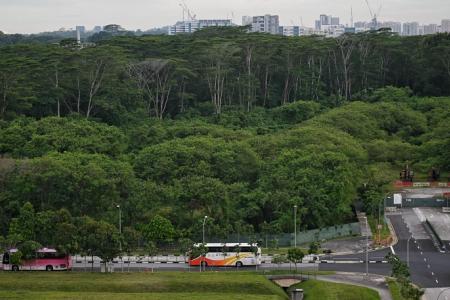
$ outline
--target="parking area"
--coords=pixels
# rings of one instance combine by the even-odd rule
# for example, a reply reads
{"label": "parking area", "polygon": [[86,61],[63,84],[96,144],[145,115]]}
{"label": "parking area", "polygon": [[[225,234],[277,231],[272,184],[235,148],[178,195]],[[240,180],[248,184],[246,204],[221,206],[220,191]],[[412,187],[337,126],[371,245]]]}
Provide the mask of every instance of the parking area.
{"label": "parking area", "polygon": [[443,213],[441,208],[416,208],[431,224],[436,232],[439,236],[441,240],[446,241],[450,241],[450,213]]}

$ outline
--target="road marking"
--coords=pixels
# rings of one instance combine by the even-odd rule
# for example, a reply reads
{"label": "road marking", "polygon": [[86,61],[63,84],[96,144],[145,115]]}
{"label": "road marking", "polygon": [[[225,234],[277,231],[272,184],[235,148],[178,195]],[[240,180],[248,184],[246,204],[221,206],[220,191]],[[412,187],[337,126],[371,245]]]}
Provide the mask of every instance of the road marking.
{"label": "road marking", "polygon": [[430,267],[429,263],[427,267],[430,268]]}
{"label": "road marking", "polygon": [[390,246],[391,251],[394,256],[395,254],[395,252],[393,246]]}
{"label": "road marking", "polygon": [[431,272],[432,276],[434,276],[434,272]]}
{"label": "road marking", "polygon": [[425,257],[424,259],[425,263],[427,260]]}
{"label": "road marking", "polygon": [[437,279],[435,280],[437,284],[439,283]]}
{"label": "road marking", "polygon": [[423,252],[421,250],[420,254],[423,255]]}

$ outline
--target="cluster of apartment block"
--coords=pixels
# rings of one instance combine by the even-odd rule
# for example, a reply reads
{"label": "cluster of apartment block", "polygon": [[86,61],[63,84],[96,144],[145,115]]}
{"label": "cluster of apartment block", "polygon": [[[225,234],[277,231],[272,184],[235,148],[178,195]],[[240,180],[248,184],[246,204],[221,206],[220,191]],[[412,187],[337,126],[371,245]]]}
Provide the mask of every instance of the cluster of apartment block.
{"label": "cluster of apartment block", "polygon": [[[354,24],[346,25],[341,24],[339,17],[323,14],[315,23],[315,27],[313,28],[302,26],[281,26],[278,15],[268,15],[259,16],[246,16],[242,17],[242,26],[249,26],[249,30],[252,32],[275,34],[287,36],[322,35],[330,37],[336,37],[346,33],[355,33],[384,28],[390,28],[392,32],[407,36],[434,34],[440,32],[450,32],[450,19],[442,20],[441,25],[435,24],[421,25],[417,22],[409,22],[405,23],[397,22],[379,22],[375,19],[369,22],[355,22]],[[174,25],[169,27],[169,35],[192,33],[205,27],[220,26],[238,26],[230,19],[217,19],[215,20],[195,20],[179,21]]]}

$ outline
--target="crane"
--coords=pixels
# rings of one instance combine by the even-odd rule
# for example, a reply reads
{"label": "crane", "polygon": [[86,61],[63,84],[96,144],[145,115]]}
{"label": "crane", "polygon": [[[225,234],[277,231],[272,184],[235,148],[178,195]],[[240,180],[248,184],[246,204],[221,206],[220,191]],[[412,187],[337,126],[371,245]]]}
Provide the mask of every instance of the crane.
{"label": "crane", "polygon": [[187,15],[189,21],[192,21],[196,19],[196,15],[192,13],[192,12],[187,5],[185,1],[186,0],[181,0],[179,4],[183,11],[183,21],[185,21],[185,15]]}
{"label": "crane", "polygon": [[365,0],[366,3],[368,7],[370,15],[372,19],[371,22],[372,24],[371,29],[374,30],[378,29],[378,23],[377,18],[379,15],[381,11],[382,7],[382,5],[380,5],[378,11],[375,13],[373,13],[373,11],[370,5],[369,0]]}

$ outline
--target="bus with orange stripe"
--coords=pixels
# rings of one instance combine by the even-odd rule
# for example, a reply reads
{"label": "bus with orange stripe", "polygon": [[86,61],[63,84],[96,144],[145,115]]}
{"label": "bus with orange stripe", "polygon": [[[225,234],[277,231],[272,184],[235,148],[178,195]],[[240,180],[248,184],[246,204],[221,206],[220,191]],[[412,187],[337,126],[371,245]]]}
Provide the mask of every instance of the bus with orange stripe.
{"label": "bus with orange stripe", "polygon": [[241,243],[207,243],[205,244],[195,244],[190,256],[189,263],[190,266],[201,266],[205,267],[209,266],[214,267],[234,267],[253,266],[261,264],[261,249],[257,244]]}

